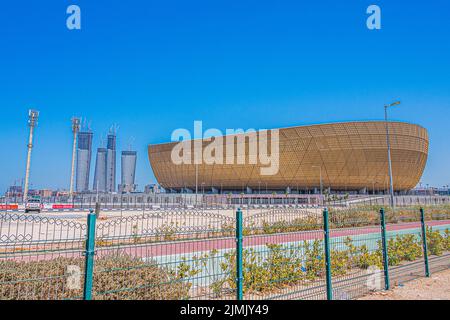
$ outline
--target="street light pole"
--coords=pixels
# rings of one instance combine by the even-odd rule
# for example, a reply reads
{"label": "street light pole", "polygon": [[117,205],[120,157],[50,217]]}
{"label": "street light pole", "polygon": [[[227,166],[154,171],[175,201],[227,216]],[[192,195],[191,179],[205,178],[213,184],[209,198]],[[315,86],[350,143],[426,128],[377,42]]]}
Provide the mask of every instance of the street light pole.
{"label": "street light pole", "polygon": [[320,193],[322,197],[323,194],[323,181],[322,170],[321,166],[315,166],[319,168],[320,176]]}
{"label": "street light pole", "polygon": [[386,105],[384,106],[385,110],[385,118],[386,134],[388,153],[388,167],[389,171],[390,187],[390,204],[393,209],[394,207],[394,194],[393,179],[392,168],[391,151],[390,136],[388,118],[388,108],[391,107],[401,104],[400,103],[399,101],[396,102],[389,104],[391,105]]}
{"label": "street light pole", "polygon": [[195,192],[196,196],[195,197],[195,204],[197,207],[198,197],[198,165],[196,162],[195,167],[195,174],[196,172],[195,181]]}
{"label": "street light pole", "polygon": [[323,185],[322,174],[322,170],[321,166],[313,166],[313,168],[319,168],[320,176],[320,195],[323,196]]}

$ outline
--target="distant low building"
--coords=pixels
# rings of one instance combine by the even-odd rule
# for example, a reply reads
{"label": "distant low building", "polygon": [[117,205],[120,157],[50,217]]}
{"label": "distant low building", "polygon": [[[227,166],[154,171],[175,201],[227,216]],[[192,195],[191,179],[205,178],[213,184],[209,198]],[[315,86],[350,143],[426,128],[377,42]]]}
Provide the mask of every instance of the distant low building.
{"label": "distant low building", "polygon": [[28,191],[28,195],[31,196],[40,196],[40,190],[31,189]]}
{"label": "distant low building", "polygon": [[48,198],[52,197],[53,193],[53,191],[49,189],[43,189],[38,191],[40,196],[43,198]]}
{"label": "distant low building", "polygon": [[148,194],[152,194],[161,193],[161,189],[159,185],[155,184],[150,184],[145,186],[144,193]]}
{"label": "distant low building", "polygon": [[13,198],[14,197],[22,197],[23,195],[23,190],[22,186],[9,186],[5,195],[7,197]]}
{"label": "distant low building", "polygon": [[57,197],[68,197],[70,195],[69,191],[65,190],[58,190],[55,192]]}

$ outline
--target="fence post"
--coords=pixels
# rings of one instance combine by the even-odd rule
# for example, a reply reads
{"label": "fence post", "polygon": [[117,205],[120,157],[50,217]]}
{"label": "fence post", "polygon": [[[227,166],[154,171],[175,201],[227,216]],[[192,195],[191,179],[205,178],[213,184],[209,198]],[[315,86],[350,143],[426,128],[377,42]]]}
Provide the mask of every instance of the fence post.
{"label": "fence post", "polygon": [[329,220],[329,213],[328,208],[325,208],[323,212],[323,216],[324,238],[325,261],[326,275],[326,280],[327,296],[327,300],[333,300],[332,278],[331,265],[330,243]]}
{"label": "fence post", "polygon": [[236,259],[236,276],[237,300],[243,300],[243,216],[242,212],[239,207],[236,213],[236,254],[237,252]]}
{"label": "fence post", "polygon": [[423,249],[424,258],[425,268],[425,273],[426,277],[430,277],[429,263],[428,256],[427,237],[425,221],[425,213],[423,208],[420,208],[421,220],[422,237]]}
{"label": "fence post", "polygon": [[85,270],[84,289],[83,294],[84,300],[92,300],[93,275],[94,267],[95,242],[96,215],[93,210],[90,210],[87,221],[87,235],[85,255]]}
{"label": "fence post", "polygon": [[383,207],[380,211],[381,225],[382,240],[383,260],[383,264],[385,283],[385,290],[390,290],[389,271],[388,248],[387,243],[386,231],[385,212],[384,208]]}

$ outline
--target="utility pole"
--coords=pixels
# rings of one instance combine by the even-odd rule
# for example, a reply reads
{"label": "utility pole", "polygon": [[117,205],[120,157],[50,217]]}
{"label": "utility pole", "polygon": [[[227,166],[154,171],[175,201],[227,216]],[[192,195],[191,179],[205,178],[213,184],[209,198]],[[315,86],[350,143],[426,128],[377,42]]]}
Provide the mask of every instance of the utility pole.
{"label": "utility pole", "polygon": [[72,117],[72,122],[73,142],[72,156],[71,173],[70,185],[69,194],[69,201],[72,201],[73,197],[74,184],[75,170],[76,153],[77,141],[78,133],[80,129],[81,118]]}
{"label": "utility pole", "polygon": [[396,106],[400,104],[400,101],[395,102],[384,106],[385,112],[386,137],[387,141],[388,155],[388,167],[389,171],[390,187],[390,204],[393,209],[394,207],[394,194],[393,179],[392,168],[391,151],[390,136],[388,118],[388,108],[391,107]]}
{"label": "utility pole", "polygon": [[27,200],[28,193],[29,179],[30,174],[31,154],[33,146],[33,140],[34,128],[36,127],[39,115],[39,111],[33,110],[29,110],[29,117],[28,124],[30,128],[29,135],[29,139],[27,147],[28,149],[27,156],[26,169],[25,180],[25,184],[23,194],[23,202],[25,203]]}

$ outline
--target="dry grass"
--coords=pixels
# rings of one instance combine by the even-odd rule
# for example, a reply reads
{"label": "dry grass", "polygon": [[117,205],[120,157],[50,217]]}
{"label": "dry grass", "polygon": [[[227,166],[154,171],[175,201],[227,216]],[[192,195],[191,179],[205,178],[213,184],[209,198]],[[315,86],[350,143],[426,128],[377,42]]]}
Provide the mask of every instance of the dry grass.
{"label": "dry grass", "polygon": [[[174,272],[126,255],[118,255],[99,258],[95,262],[95,269],[93,283],[93,298],[97,299],[170,300],[178,300],[188,298],[191,283],[183,282]],[[82,298],[82,282],[81,288],[74,290],[69,290],[67,286],[67,266],[72,265],[77,266],[84,271],[84,258],[64,258],[60,257],[52,260],[26,262],[6,261],[0,261],[0,300],[33,300],[78,299]]]}

